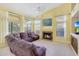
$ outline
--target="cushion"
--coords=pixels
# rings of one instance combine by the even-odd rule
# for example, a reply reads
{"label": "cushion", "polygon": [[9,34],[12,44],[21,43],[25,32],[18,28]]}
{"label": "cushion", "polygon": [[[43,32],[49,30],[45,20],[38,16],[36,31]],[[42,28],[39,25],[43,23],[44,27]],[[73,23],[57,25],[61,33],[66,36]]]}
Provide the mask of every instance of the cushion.
{"label": "cushion", "polygon": [[19,39],[21,39],[20,36],[20,34],[18,33],[13,33],[13,36]]}
{"label": "cushion", "polygon": [[21,39],[26,40],[24,41],[32,42],[34,40],[30,37],[29,37],[27,33],[22,33],[24,32],[20,33]]}
{"label": "cushion", "polygon": [[21,32],[20,35],[21,39],[25,39],[26,37],[27,35],[28,37],[28,34],[23,32]]}
{"label": "cushion", "polygon": [[27,32],[28,36],[31,37],[31,32]]}
{"label": "cushion", "polygon": [[22,40],[18,40],[17,42],[19,47],[20,46],[23,50],[23,48],[31,48],[33,46],[31,42],[26,41]]}
{"label": "cushion", "polygon": [[24,39],[25,41],[32,42],[34,40],[30,37],[26,36]]}

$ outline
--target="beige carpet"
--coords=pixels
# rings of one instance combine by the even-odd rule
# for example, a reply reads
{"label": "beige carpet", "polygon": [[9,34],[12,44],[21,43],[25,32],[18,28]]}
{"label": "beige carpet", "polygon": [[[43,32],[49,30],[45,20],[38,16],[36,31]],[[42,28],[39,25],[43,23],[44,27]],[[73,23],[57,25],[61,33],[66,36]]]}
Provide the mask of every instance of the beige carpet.
{"label": "beige carpet", "polygon": [[32,42],[36,45],[46,47],[47,51],[46,49],[46,55],[49,56],[74,56],[75,54],[72,48],[71,49],[71,45],[67,44],[54,43],[51,41],[47,41],[49,40],[45,41],[47,40],[40,40]]}
{"label": "beige carpet", "polygon": [[[40,40],[36,40],[38,41],[34,41],[33,44],[43,47],[46,47],[46,56],[74,56],[75,54],[72,48],[71,49],[71,45],[65,44],[53,43],[52,41]],[[6,48],[0,48],[0,56],[14,56],[10,51],[8,47],[4,47]]]}
{"label": "beige carpet", "polygon": [[15,55],[11,53],[9,49],[9,47],[4,47],[6,48],[0,48],[0,56],[13,56]]}

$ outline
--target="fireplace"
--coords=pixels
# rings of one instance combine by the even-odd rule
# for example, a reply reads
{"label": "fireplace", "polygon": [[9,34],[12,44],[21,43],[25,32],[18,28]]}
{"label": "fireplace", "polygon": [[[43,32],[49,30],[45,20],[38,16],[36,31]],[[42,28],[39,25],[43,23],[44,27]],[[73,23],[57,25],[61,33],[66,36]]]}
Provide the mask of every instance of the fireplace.
{"label": "fireplace", "polygon": [[52,39],[52,32],[43,32],[43,39],[53,40]]}

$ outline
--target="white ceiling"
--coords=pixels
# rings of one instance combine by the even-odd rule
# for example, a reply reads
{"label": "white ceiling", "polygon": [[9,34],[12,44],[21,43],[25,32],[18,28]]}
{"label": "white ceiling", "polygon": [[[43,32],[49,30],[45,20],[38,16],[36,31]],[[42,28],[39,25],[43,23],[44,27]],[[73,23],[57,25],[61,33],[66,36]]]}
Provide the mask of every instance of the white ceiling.
{"label": "white ceiling", "polygon": [[[25,14],[25,15],[28,15],[28,16],[35,16],[41,14],[42,12],[45,12],[46,10],[57,7],[63,4],[62,3],[0,3],[0,6],[5,6],[19,11]],[[38,10],[38,8],[41,10],[39,12],[37,11]],[[40,8],[39,7],[40,7]]]}

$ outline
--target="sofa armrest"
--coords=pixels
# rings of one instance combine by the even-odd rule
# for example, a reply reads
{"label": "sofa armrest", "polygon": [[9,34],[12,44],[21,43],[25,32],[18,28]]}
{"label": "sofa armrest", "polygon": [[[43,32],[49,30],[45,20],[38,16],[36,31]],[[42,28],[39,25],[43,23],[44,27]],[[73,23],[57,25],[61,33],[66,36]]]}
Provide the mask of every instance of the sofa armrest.
{"label": "sofa armrest", "polygon": [[35,46],[34,45],[33,52],[35,55],[36,56],[45,56],[46,54],[46,48],[45,47]]}
{"label": "sofa armrest", "polygon": [[17,45],[16,48],[17,46],[19,51],[17,51],[21,53],[22,52],[21,56],[22,55],[27,56],[32,55],[30,56],[34,55],[33,52],[32,47],[33,49],[33,44],[29,42],[23,40],[19,40],[16,44]]}

